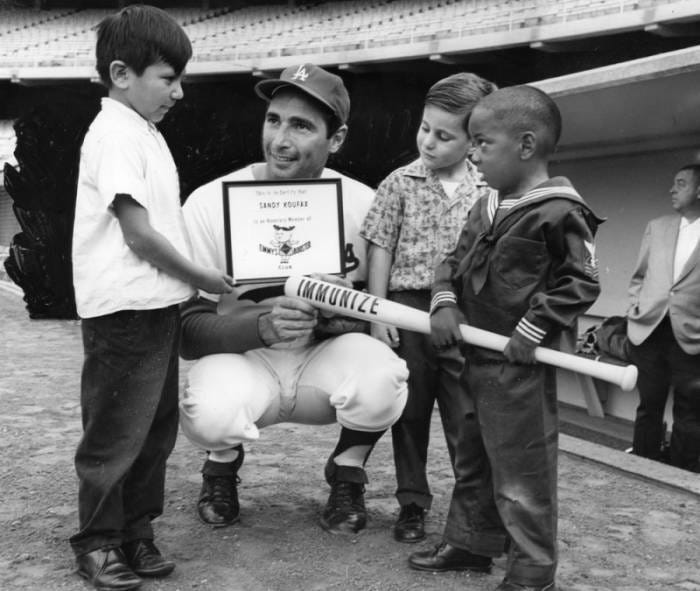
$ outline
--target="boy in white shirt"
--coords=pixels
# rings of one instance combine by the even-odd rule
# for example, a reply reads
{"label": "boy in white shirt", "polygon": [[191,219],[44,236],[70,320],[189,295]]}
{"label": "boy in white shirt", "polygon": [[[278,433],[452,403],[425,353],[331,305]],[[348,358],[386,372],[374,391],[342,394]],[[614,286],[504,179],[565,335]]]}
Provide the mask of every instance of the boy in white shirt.
{"label": "boy in white shirt", "polygon": [[79,483],[79,531],[69,540],[77,557],[78,573],[99,589],[134,589],[142,583],[140,576],[165,576],[173,570],[174,563],[164,558],[153,543],[151,520],[162,513],[166,460],[174,446],[178,425],[178,361],[179,305],[194,293],[193,286],[215,293],[230,292],[233,279],[220,272],[191,263],[189,242],[181,213],[177,169],[165,141],[155,126],[183,95],[181,76],[193,50],[182,28],[165,11],[149,6],[130,6],[100,22],[97,33],[97,69],[109,92],[87,133],[81,151],[72,252],[77,311],[81,317],[85,358],[82,372],[81,403],[84,432],[74,457]]}
{"label": "boy in white shirt", "polygon": [[[375,199],[364,221],[361,233],[370,243],[368,258],[368,288],[371,293],[428,312],[430,305],[434,267],[453,250],[472,205],[490,191],[468,159],[472,147],[467,127],[472,108],[482,97],[497,89],[494,84],[472,73],[463,72],[438,80],[427,92],[416,143],[420,158],[392,172],[379,186]],[[465,416],[473,412],[473,406],[459,379],[464,363],[463,355],[456,346],[440,352],[432,348],[430,336],[373,323],[371,330],[373,336],[393,348],[406,362],[410,372],[408,400],[401,417],[392,427],[392,440],[397,483],[396,496],[401,509],[393,531],[395,540],[413,544],[425,538],[425,512],[431,507],[432,499],[426,471],[432,410],[437,401],[455,479],[450,509],[451,520],[461,521],[467,510],[462,490],[472,476],[464,470],[461,454],[469,446],[464,443],[466,425]]]}

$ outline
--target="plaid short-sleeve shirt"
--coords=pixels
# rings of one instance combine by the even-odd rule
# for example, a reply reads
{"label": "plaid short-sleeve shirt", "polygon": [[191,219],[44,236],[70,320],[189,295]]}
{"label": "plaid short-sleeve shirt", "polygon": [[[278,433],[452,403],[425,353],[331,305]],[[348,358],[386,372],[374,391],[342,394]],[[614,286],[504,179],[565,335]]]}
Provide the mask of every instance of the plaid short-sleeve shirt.
{"label": "plaid short-sleeve shirt", "polygon": [[361,229],[361,235],[369,241],[391,252],[393,256],[389,285],[389,291],[396,291],[431,288],[434,269],[455,247],[469,210],[479,197],[490,192],[473,165],[468,162],[468,172],[452,196],[448,197],[439,179],[419,159],[392,172],[380,185]]}

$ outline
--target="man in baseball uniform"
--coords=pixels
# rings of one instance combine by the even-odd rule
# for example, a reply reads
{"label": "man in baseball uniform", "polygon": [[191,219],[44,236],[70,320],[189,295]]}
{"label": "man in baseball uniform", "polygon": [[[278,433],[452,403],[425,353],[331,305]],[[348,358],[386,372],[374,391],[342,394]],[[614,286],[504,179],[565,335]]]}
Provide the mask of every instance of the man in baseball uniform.
{"label": "man in baseball uniform", "polygon": [[[240,518],[236,476],[244,457],[244,443],[258,439],[260,428],[285,421],[314,425],[338,422],[341,427],[338,441],[325,467],[325,477],[331,489],[320,523],[328,532],[356,532],[365,527],[364,484],[368,482],[364,467],[371,450],[384,432],[399,418],[406,401],[407,366],[386,345],[369,336],[364,323],[339,317],[326,318],[307,302],[283,295],[282,286],[264,285],[237,291],[217,308],[219,296],[203,292],[182,307],[182,355],[187,359],[199,359],[190,370],[180,407],[182,432],[196,445],[210,452],[202,470],[203,481],[197,509],[202,521],[217,526],[232,524]],[[366,278],[366,244],[358,232],[375,193],[368,187],[324,166],[330,154],[339,151],[346,136],[350,99],[341,78],[310,63],[286,68],[278,78],[258,82],[254,91],[268,103],[262,130],[262,144],[265,160],[224,176],[194,191],[183,208],[196,262],[226,270],[226,258],[222,182],[332,178],[342,180],[346,279],[324,278],[360,287]]]}

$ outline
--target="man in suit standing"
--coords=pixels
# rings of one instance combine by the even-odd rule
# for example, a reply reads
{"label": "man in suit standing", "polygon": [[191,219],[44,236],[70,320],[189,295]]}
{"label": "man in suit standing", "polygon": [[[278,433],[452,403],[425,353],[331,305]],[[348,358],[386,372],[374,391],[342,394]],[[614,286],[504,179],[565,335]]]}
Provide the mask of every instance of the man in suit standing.
{"label": "man in suit standing", "polygon": [[635,420],[632,452],[638,455],[660,460],[663,437],[663,416],[670,385],[674,390],[673,423],[670,446],[670,461],[673,465],[700,473],[700,163],[683,167],[676,174],[670,192],[672,206],[676,213],[649,221],[644,235],[637,265],[632,277],[629,291],[631,299],[628,315],[628,333],[631,359],[639,368],[638,386],[640,398]]}

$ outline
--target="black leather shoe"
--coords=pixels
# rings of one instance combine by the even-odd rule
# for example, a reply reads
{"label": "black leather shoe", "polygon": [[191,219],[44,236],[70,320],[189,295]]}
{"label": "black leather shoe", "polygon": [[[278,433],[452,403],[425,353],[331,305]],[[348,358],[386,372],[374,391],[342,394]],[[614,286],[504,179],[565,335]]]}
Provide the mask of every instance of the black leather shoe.
{"label": "black leather shoe", "polygon": [[548,584],[543,586],[527,586],[514,583],[508,581],[504,579],[498,586],[495,591],[556,591],[556,587],[554,582]]}
{"label": "black leather shoe", "polygon": [[330,459],[325,469],[325,476],[331,487],[329,497],[320,519],[321,526],[327,531],[334,534],[343,533],[355,534],[366,527],[367,515],[364,500],[364,485],[367,481],[366,473],[362,468],[347,466],[338,466]]}
{"label": "black leather shoe", "polygon": [[175,563],[169,560],[165,559],[155,545],[152,540],[146,539],[138,539],[122,544],[122,550],[129,566],[137,574],[146,577],[164,577],[171,573],[175,567]]}
{"label": "black leather shoe", "polygon": [[77,573],[100,591],[124,591],[138,588],[143,580],[135,574],[127,564],[121,549],[115,548],[113,549],[99,549],[77,556]]}
{"label": "black leather shoe", "polygon": [[404,543],[415,543],[422,540],[426,537],[424,526],[425,510],[421,507],[414,503],[407,504],[409,505],[402,506],[397,520],[395,524],[393,532],[395,540]]}
{"label": "black leather shoe", "polygon": [[225,463],[214,462],[207,460],[202,468],[203,480],[197,507],[199,517],[205,523],[218,527],[228,526],[240,520],[240,508],[238,496],[237,485],[240,480],[237,475],[239,469],[243,462],[244,452],[242,445],[237,446],[239,455],[233,462]]}
{"label": "black leather shoe", "polygon": [[491,569],[492,561],[490,557],[473,554],[466,550],[460,549],[443,542],[437,546],[432,550],[414,553],[409,558],[409,566],[414,569],[418,570],[438,572],[449,571],[461,571],[465,570],[488,573]]}

